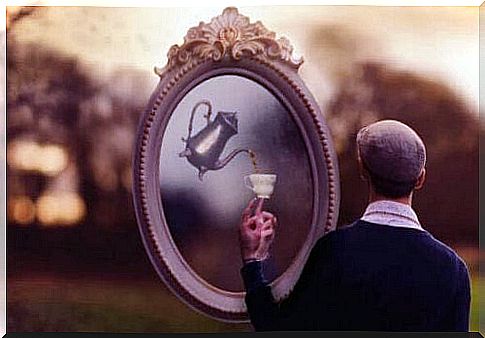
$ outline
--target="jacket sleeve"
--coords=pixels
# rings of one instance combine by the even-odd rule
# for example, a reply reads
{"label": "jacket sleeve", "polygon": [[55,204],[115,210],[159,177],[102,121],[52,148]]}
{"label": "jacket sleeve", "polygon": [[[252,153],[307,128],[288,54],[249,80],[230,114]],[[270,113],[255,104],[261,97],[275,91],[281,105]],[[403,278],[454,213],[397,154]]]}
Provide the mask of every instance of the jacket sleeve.
{"label": "jacket sleeve", "polygon": [[442,326],[440,327],[440,331],[447,331],[468,332],[469,328],[469,320],[471,296],[470,293],[470,281],[468,271],[465,264],[460,260],[456,277],[456,287],[454,295],[451,299],[451,305],[446,315],[443,319]]}
{"label": "jacket sleeve", "polygon": [[271,287],[265,279],[261,262],[252,262],[245,265],[241,271],[246,289],[245,299],[250,319],[256,331],[301,330],[318,329],[321,325],[322,319],[330,319],[324,314],[331,311],[331,292],[324,292],[331,289],[333,270],[330,243],[330,234],[318,241],[314,247],[294,288],[286,299],[278,303],[274,299],[271,291]]}
{"label": "jacket sleeve", "polygon": [[465,264],[462,262],[459,281],[458,286],[455,302],[453,317],[452,321],[454,324],[453,330],[456,331],[468,332],[469,328],[469,319],[471,298],[470,289],[470,280],[468,271]]}

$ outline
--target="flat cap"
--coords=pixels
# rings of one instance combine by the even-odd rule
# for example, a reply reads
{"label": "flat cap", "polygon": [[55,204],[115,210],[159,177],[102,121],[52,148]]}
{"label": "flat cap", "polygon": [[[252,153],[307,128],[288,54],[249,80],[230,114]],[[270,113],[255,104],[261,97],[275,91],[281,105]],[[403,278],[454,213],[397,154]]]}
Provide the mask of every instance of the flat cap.
{"label": "flat cap", "polygon": [[416,132],[405,124],[395,120],[383,120],[365,127],[360,130],[357,135],[357,144],[359,155],[363,164],[370,173],[379,178],[398,183],[405,183],[415,181],[421,173],[425,165],[426,159],[426,150],[423,142]]}

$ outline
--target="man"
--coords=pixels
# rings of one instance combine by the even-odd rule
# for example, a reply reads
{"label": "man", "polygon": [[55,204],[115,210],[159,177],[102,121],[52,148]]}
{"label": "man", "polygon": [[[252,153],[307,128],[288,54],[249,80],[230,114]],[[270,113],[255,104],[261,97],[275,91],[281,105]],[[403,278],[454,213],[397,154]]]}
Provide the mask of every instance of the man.
{"label": "man", "polygon": [[246,302],[251,321],[256,330],[334,330],[385,331],[468,331],[470,292],[469,278],[466,266],[454,251],[436,239],[422,227],[412,207],[413,192],[424,185],[426,154],[424,144],[418,135],[409,127],[397,121],[387,120],[375,123],[360,130],[357,136],[358,158],[361,176],[369,183],[369,203],[361,219],[349,226],[331,232],[317,241],[297,283],[287,299],[278,304],[273,299],[270,287],[263,276],[262,261],[267,257],[276,227],[276,218],[270,213],[261,210],[262,202],[258,204],[255,214],[250,216],[255,204],[254,200],[244,212],[240,229],[241,251],[244,265],[241,271],[247,293]]}

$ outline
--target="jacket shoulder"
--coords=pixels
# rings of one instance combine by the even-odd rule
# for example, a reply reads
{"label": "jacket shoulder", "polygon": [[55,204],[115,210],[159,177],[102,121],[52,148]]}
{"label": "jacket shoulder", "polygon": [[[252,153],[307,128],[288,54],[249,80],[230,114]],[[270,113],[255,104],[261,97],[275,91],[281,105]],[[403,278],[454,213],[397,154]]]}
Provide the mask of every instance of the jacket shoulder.
{"label": "jacket shoulder", "polygon": [[437,251],[441,252],[442,256],[446,257],[448,261],[449,262],[457,267],[460,271],[465,273],[468,274],[468,269],[466,264],[464,260],[460,257],[456,251],[446,244],[436,238],[430,234],[430,236],[429,236],[433,243]]}
{"label": "jacket shoulder", "polygon": [[336,229],[331,231],[319,238],[314,247],[315,249],[320,250],[332,246],[338,245],[348,233],[353,232],[357,225],[358,221],[339,227]]}

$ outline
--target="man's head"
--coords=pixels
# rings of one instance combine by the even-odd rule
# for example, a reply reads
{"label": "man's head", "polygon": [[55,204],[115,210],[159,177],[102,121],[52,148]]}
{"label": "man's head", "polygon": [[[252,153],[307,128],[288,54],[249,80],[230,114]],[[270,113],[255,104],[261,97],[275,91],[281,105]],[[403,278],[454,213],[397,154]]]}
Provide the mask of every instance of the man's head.
{"label": "man's head", "polygon": [[425,172],[426,152],[424,143],[414,130],[402,123],[394,120],[384,120],[372,124],[361,129],[357,135],[357,145],[359,161],[363,175],[368,178],[373,189],[376,193],[387,198],[399,198],[409,196],[413,190],[419,189],[423,185]]}

